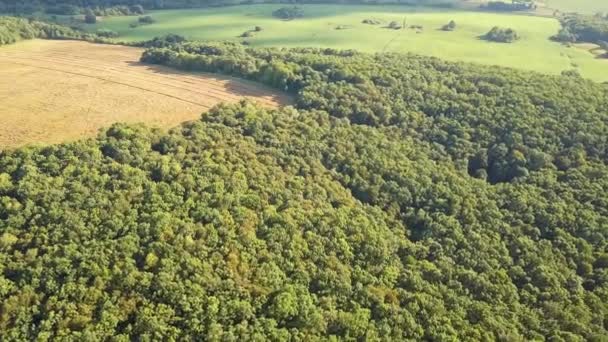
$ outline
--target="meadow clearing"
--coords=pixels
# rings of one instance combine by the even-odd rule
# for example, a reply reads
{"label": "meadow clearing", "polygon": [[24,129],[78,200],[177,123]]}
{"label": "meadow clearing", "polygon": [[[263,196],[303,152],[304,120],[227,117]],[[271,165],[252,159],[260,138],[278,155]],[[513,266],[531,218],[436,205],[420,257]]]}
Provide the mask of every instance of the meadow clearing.
{"label": "meadow clearing", "polygon": [[[118,32],[122,41],[138,41],[169,33],[179,34],[195,39],[221,41],[247,41],[253,46],[299,47],[327,47],[365,51],[409,52],[452,60],[519,68],[551,74],[558,74],[565,70],[576,69],[585,77],[599,81],[608,81],[608,60],[601,59],[585,49],[566,46],[548,39],[559,31],[560,25],[556,19],[525,15],[505,14],[407,6],[335,5],[301,5],[304,11],[304,18],[288,21],[277,19],[271,13],[282,5],[246,5],[219,8],[151,11],[150,15],[155,19],[155,23],[134,28],[128,26],[138,19],[134,17],[111,17],[87,28],[92,31],[105,28]],[[514,44],[505,44],[489,42],[479,38],[494,26],[514,28],[522,38]],[[407,29],[399,30],[384,28],[391,21],[406,22]],[[454,32],[441,31],[441,27],[453,19],[458,24]],[[259,25],[263,30],[248,38],[238,37],[246,31],[250,30]],[[363,19],[377,19],[386,24],[374,25],[362,24]],[[422,25],[422,30],[409,29],[410,25]]]}
{"label": "meadow clearing", "polygon": [[204,111],[221,102],[235,102],[247,97],[271,107],[290,102],[289,98],[259,84],[217,75],[197,74],[186,74],[166,68],[139,64],[142,49],[120,46],[100,45],[74,41],[34,40],[0,47],[0,105],[2,112],[0,119],[0,149],[31,144],[43,144],[69,141],[96,134],[100,128],[106,127],[115,122],[144,123],[159,127],[173,127],[182,122],[199,118]]}
{"label": "meadow clearing", "polygon": [[598,12],[604,12],[608,11],[608,1],[604,0],[544,0],[540,3],[550,8],[557,9],[564,12],[575,12],[587,14],[594,14]]}

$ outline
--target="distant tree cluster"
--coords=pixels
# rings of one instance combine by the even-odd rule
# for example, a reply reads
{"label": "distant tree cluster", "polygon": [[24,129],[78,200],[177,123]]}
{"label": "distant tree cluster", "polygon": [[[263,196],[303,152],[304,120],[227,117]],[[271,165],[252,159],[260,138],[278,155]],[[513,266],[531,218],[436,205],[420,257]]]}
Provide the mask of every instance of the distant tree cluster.
{"label": "distant tree cluster", "polygon": [[151,24],[155,23],[155,19],[153,17],[149,16],[140,16],[138,19],[138,23],[141,24]]}
{"label": "distant tree cluster", "polygon": [[576,41],[600,44],[603,42],[608,41],[608,17],[602,15],[588,16],[575,14],[564,16],[561,20],[562,27],[557,35],[552,38],[555,40],[565,42],[578,42]]}
{"label": "distant tree cluster", "polygon": [[489,1],[486,3],[481,5],[481,8],[492,11],[505,11],[503,12],[519,11],[536,10],[537,6],[534,0],[513,0],[508,2],[502,1]]}
{"label": "distant tree cluster", "polygon": [[89,35],[64,26],[38,21],[12,17],[0,17],[0,45],[11,44],[21,40],[38,38],[57,39],[71,38],[76,39],[92,39],[93,37]]}
{"label": "distant tree cluster", "polygon": [[271,13],[275,17],[286,20],[291,20],[299,18],[302,18],[304,15],[302,8],[295,6],[291,6],[293,7],[283,7],[276,10]]}
{"label": "distant tree cluster", "polygon": [[503,43],[512,43],[520,39],[520,38],[516,31],[510,28],[503,28],[495,26],[487,33],[482,37],[485,39],[491,41]]}

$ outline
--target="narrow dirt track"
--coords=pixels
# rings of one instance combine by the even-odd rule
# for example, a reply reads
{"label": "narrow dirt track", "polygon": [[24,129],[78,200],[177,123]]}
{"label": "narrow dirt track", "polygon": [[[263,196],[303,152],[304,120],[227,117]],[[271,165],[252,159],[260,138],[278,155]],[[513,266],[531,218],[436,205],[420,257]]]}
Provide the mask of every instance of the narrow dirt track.
{"label": "narrow dirt track", "polygon": [[291,103],[291,97],[261,85],[239,79],[210,74],[188,74],[164,67],[144,65],[138,62],[143,50],[136,48],[95,44],[73,41],[30,41],[0,48],[0,148],[13,147],[29,144],[62,142],[96,134],[100,128],[106,127],[115,122],[143,122],[154,126],[171,127],[185,121],[196,119],[205,111],[221,102],[235,102],[245,98],[249,98],[265,106],[274,107]]}

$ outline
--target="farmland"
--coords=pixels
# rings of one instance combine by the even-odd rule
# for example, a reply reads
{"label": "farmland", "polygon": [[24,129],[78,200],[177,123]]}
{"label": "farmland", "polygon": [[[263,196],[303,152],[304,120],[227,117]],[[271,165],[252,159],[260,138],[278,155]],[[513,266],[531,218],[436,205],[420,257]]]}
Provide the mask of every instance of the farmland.
{"label": "farmland", "polygon": [[3,110],[0,119],[0,147],[14,147],[29,144],[57,143],[94,135],[98,130],[115,122],[139,123],[143,122],[160,127],[172,127],[184,121],[196,119],[205,111],[220,102],[236,102],[246,96],[272,107],[290,100],[256,84],[217,75],[183,74],[166,68],[145,66],[137,62],[141,54],[141,49],[128,47],[100,45],[71,41],[50,41],[34,40],[0,48],[0,105]]}
{"label": "farmland", "polygon": [[[167,33],[176,33],[195,39],[221,41],[246,41],[253,46],[263,46],[298,47],[305,46],[353,49],[369,52],[410,52],[455,61],[461,61],[520,68],[550,74],[558,74],[565,70],[576,69],[585,77],[599,81],[608,80],[608,61],[597,58],[587,50],[570,47],[551,41],[550,37],[556,34],[560,26],[557,19],[510,14],[485,13],[422,7],[395,6],[333,5],[303,5],[304,18],[290,21],[279,20],[270,14],[281,5],[252,5],[209,9],[156,11],[150,12],[156,23],[131,28],[134,17],[111,17],[88,27],[92,32],[103,27],[120,33],[120,40],[131,41],[144,40]],[[498,44],[479,39],[493,26],[512,27],[523,37],[515,44]],[[392,30],[383,27],[392,21],[406,24],[407,28],[403,30]],[[454,32],[444,32],[440,28],[452,19],[458,24]],[[246,39],[238,37],[244,32],[250,30],[259,25],[263,30]],[[369,25],[361,23],[365,19],[375,19],[383,24]],[[422,26],[422,30],[409,29],[411,25]]]}

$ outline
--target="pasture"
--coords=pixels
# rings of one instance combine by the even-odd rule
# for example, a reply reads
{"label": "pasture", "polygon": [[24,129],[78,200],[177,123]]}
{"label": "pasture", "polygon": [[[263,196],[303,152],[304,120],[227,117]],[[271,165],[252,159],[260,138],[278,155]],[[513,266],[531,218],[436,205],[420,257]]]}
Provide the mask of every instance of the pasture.
{"label": "pasture", "polygon": [[563,12],[576,12],[586,14],[594,14],[598,12],[608,12],[608,1],[602,0],[544,0],[540,1],[545,5],[550,8],[559,10]]}
{"label": "pasture", "polygon": [[[156,23],[133,28],[129,25],[138,19],[133,17],[111,17],[88,27],[92,32],[103,27],[118,32],[121,40],[130,41],[146,40],[163,34],[174,33],[201,40],[226,40],[239,42],[245,40],[253,46],[303,47],[327,47],[365,51],[409,52],[438,57],[449,60],[471,62],[533,70],[550,74],[558,74],[565,70],[576,69],[585,77],[600,81],[608,81],[608,60],[598,58],[584,49],[570,48],[550,40],[551,36],[558,32],[560,25],[556,19],[525,15],[505,14],[422,7],[388,5],[384,6],[360,5],[300,5],[304,10],[304,18],[288,21],[273,18],[272,12],[283,5],[246,5],[220,8],[157,11],[150,12]],[[514,28],[522,38],[518,42],[511,44],[492,43],[479,38],[495,26]],[[452,19],[458,24],[456,30],[449,33],[440,29]],[[384,27],[392,21],[402,24],[405,20],[406,28],[398,31]],[[244,32],[252,29],[259,25],[263,30],[247,38],[239,37]],[[362,24],[363,19],[374,19],[383,23],[378,25]],[[409,29],[413,25],[423,26],[421,30]]]}
{"label": "pasture", "polygon": [[184,121],[196,119],[205,111],[220,102],[236,102],[246,97],[272,107],[291,102],[288,97],[254,83],[216,75],[182,73],[166,68],[143,65],[138,62],[142,49],[119,46],[101,45],[72,41],[51,41],[33,40],[0,48],[0,149],[31,144],[57,143],[94,135],[101,129],[115,122],[144,123],[159,127],[173,127]]}

